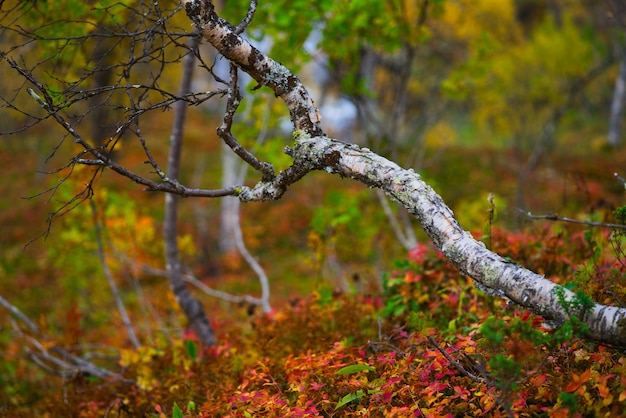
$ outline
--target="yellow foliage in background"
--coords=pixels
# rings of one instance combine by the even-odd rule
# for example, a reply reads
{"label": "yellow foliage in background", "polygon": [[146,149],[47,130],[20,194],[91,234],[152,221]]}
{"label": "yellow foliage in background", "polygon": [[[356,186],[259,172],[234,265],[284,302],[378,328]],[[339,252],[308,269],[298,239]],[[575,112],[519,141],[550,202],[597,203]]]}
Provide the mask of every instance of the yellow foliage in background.
{"label": "yellow foliage in background", "polygon": [[137,377],[137,383],[140,388],[144,390],[148,390],[152,389],[158,385],[158,381],[155,377],[152,367],[152,363],[158,358],[163,356],[163,352],[155,348],[147,346],[142,346],[136,349],[121,349],[119,363],[123,368],[132,367],[136,369]]}
{"label": "yellow foliage in background", "polygon": [[[473,195],[463,200],[453,208],[456,217],[463,228],[469,231],[480,231],[484,229],[489,222],[489,212],[490,207],[489,198],[490,193],[484,191],[480,196]],[[498,212],[504,212],[506,205],[506,203],[504,199],[498,196],[494,196],[493,199],[495,206]]]}
{"label": "yellow foliage in background", "polygon": [[472,98],[472,114],[479,127],[493,136],[509,138],[526,138],[536,136],[553,113],[571,98],[577,82],[586,77],[599,59],[594,43],[584,34],[584,30],[566,16],[559,26],[549,18],[532,32],[532,36],[522,42],[496,43],[484,38],[482,44],[476,44],[466,65],[454,71],[445,84],[454,94]]}
{"label": "yellow foliage in background", "polygon": [[428,148],[437,148],[455,145],[457,142],[457,131],[450,125],[442,121],[440,121],[431,127],[426,133],[424,137],[424,146]]}
{"label": "yellow foliage in background", "polygon": [[444,13],[441,20],[451,33],[459,39],[471,44],[487,35],[504,43],[508,43],[518,40],[521,34],[515,16],[515,6],[512,0],[460,0],[444,2]]}

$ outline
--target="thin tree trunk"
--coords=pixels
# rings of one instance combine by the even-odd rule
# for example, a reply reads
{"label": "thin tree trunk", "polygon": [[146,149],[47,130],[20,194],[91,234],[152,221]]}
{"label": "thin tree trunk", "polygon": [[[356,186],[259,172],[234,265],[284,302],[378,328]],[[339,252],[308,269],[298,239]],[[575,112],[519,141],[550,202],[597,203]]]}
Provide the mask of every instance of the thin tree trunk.
{"label": "thin tree trunk", "polygon": [[[226,254],[236,251],[237,249],[234,233],[235,223],[234,215],[235,207],[235,202],[236,198],[232,197],[226,197],[220,200],[220,222],[219,249],[222,254]],[[222,171],[222,186],[227,187],[233,184],[237,184],[237,166],[238,158],[227,145],[223,143],[221,151]]]}
{"label": "thin tree trunk", "polygon": [[612,147],[616,147],[620,145],[622,132],[622,120],[624,105],[624,101],[626,94],[626,48],[622,48],[622,56],[620,62],[619,73],[615,83],[615,88],[611,108],[608,138],[608,145]]}
{"label": "thin tree trunk", "polygon": [[241,202],[237,199],[233,199],[231,209],[232,231],[230,231],[234,238],[235,242],[236,248],[256,274],[259,279],[261,287],[261,294],[260,303],[264,312],[268,313],[272,311],[269,301],[270,297],[270,291],[269,280],[265,271],[256,259],[248,250],[244,241],[240,221],[240,208]]}
{"label": "thin tree trunk", "polygon": [[403,217],[402,212],[398,215],[401,219],[402,225],[400,223],[388,202],[384,192],[381,189],[376,190],[376,194],[380,202],[384,212],[387,217],[389,224],[395,235],[399,243],[408,251],[412,250],[418,243],[412,228],[406,217]]}
{"label": "thin tree trunk", "polygon": [[[163,232],[164,236],[166,267],[172,290],[181,308],[189,321],[189,325],[195,332],[200,341],[209,346],[216,343],[213,329],[202,305],[190,292],[185,282],[179,255],[177,223],[179,196],[169,193],[165,193],[165,215]],[[175,182],[179,176],[182,145],[183,130],[186,117],[187,103],[180,101],[175,104],[175,117],[170,140],[170,153],[168,161],[168,177]],[[181,96],[191,91],[191,82],[195,60],[194,53],[190,52],[183,60],[183,77],[181,83]],[[195,51],[198,47],[201,37],[195,35],[190,41],[190,50]]]}

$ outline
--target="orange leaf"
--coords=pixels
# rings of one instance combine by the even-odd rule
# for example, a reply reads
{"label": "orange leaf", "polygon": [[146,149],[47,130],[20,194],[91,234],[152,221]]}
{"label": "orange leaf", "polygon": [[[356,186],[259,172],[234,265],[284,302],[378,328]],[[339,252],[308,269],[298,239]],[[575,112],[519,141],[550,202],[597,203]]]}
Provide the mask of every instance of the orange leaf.
{"label": "orange leaf", "polygon": [[579,376],[572,372],[572,380],[563,390],[570,393],[575,391],[585,383],[590,377],[591,373],[591,369],[588,369]]}

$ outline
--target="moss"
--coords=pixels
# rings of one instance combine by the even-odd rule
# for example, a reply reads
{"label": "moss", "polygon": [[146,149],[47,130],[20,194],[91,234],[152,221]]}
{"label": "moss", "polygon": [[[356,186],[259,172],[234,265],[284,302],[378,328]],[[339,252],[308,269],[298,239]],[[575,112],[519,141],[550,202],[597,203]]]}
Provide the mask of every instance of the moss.
{"label": "moss", "polygon": [[492,288],[494,288],[500,275],[501,275],[501,271],[499,268],[495,267],[488,266],[484,268],[483,284]]}
{"label": "moss", "polygon": [[626,341],[626,317],[624,317],[617,322],[617,326],[619,331],[619,335],[621,340]]}

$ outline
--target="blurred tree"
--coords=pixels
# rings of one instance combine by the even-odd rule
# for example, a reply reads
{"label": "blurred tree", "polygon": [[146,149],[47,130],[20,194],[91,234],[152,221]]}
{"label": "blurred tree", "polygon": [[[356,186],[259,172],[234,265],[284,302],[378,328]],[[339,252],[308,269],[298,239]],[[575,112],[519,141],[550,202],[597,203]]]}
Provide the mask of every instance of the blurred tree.
{"label": "blurred tree", "polygon": [[[451,97],[468,105],[474,121],[489,138],[514,149],[518,176],[514,206],[518,208],[527,208],[526,195],[532,177],[548,152],[556,148],[556,133],[567,115],[570,121],[584,118],[590,111],[606,113],[606,97],[610,94],[608,72],[614,61],[607,47],[607,37],[601,18],[596,16],[602,7],[597,4],[552,1],[548,2],[527,0],[511,3],[506,12],[499,12],[505,17],[499,31],[477,31],[465,37],[470,40],[468,60],[452,72],[445,85]],[[453,26],[462,28],[460,17],[466,18],[468,14],[458,11]]]}
{"label": "blurred tree", "polygon": [[606,2],[609,8],[608,12],[610,25],[616,28],[614,37],[615,41],[616,59],[619,63],[619,71],[616,77],[615,85],[611,107],[608,137],[608,145],[612,147],[616,147],[620,145],[622,141],[622,123],[624,103],[626,99],[626,6],[623,2],[616,0]]}

